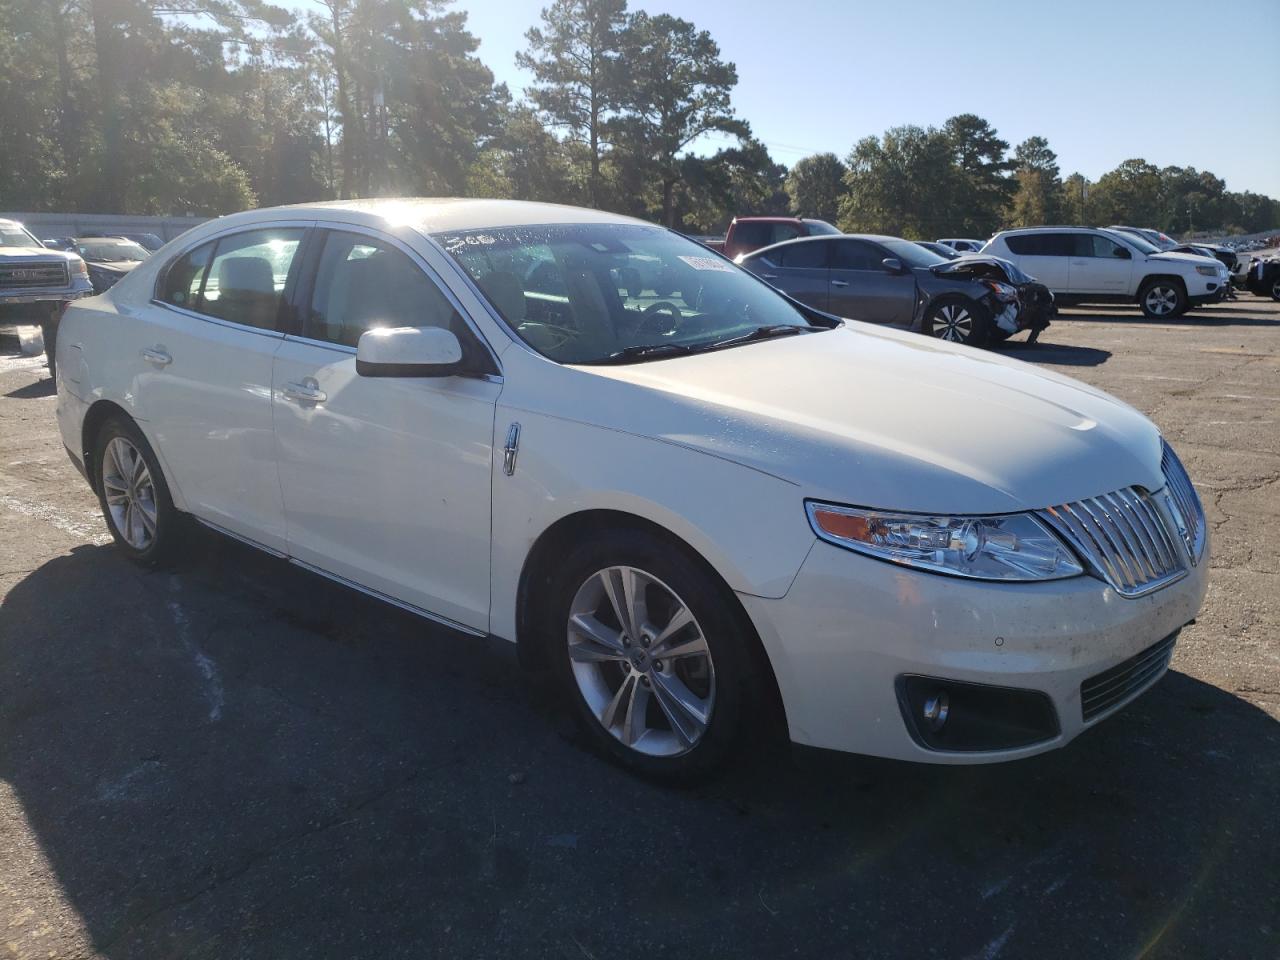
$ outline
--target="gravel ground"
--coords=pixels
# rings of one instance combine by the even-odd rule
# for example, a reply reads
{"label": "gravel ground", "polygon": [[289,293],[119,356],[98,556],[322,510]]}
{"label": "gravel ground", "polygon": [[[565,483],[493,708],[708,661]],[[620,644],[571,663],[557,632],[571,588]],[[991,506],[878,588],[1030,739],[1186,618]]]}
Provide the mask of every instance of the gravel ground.
{"label": "gravel ground", "polygon": [[1132,309],[1066,312],[1035,349],[1010,343],[1006,352],[1097,384],[1149,413],[1177,446],[1203,495],[1213,529],[1213,576],[1205,611],[1182,635],[1169,674],[1136,704],[1055,754],[988,768],[939,768],[770,749],[714,785],[678,792],[641,783],[589,755],[502,644],[466,640],[214,535],[196,535],[189,560],[174,573],[141,573],[112,552],[92,496],[63,454],[54,425],[54,394],[40,359],[19,357],[15,339],[0,340],[0,956],[27,957],[621,957],[625,956],[1266,957],[1280,956],[1280,815],[1280,538],[1280,305],[1247,295],[1173,323],[1144,322]]}

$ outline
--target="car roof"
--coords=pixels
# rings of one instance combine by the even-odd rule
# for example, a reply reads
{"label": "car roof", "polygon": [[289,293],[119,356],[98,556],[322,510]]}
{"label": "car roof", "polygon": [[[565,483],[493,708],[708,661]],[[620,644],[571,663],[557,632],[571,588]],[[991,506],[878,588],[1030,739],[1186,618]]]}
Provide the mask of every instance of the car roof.
{"label": "car roof", "polygon": [[527,201],[455,198],[372,198],[355,200],[319,202],[264,208],[220,218],[217,222],[226,224],[239,220],[250,222],[286,217],[292,219],[350,220],[351,215],[379,220],[389,226],[406,226],[428,233],[513,226],[582,223],[652,224],[634,218],[580,207]]}

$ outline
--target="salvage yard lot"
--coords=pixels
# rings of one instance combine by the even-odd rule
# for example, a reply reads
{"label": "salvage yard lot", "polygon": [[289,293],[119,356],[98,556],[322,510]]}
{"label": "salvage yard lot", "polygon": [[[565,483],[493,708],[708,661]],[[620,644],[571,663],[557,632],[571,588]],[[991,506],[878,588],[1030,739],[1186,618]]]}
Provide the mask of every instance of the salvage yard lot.
{"label": "salvage yard lot", "polygon": [[196,534],[190,559],[171,573],[141,573],[111,550],[94,499],[63,453],[54,423],[54,397],[41,359],[18,357],[16,340],[0,339],[0,941],[0,957],[616,957],[658,952],[669,956],[1248,957],[1279,956],[1280,841],[1280,383],[1280,304],[1246,295],[1171,323],[1145,322],[1133,307],[1065,311],[1034,348],[1015,340],[1001,350],[1103,387],[1151,416],[1178,449],[1200,490],[1212,528],[1213,575],[1204,611],[1181,635],[1170,674],[1142,699],[1060,752],[997,767],[938,768],[829,756],[790,758],[773,748],[715,784],[683,792],[636,781],[585,752],[505,646],[465,639],[211,534]]}

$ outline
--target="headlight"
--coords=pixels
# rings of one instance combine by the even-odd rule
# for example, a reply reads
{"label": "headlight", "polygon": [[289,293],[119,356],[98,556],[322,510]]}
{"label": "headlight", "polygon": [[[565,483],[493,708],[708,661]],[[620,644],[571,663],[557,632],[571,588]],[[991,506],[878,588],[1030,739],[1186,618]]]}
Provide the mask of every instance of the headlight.
{"label": "headlight", "polygon": [[808,501],[806,508],[814,533],[827,542],[888,561],[940,573],[982,580],[1025,581],[1059,579],[1081,575],[1084,569],[1065,545],[1033,515],[1019,514],[984,517],[947,517],[912,514],[897,514]]}
{"label": "headlight", "polygon": [[1212,277],[1217,275],[1218,271],[1217,267],[1203,266],[1197,265],[1195,268],[1198,274],[1205,276]]}
{"label": "headlight", "polygon": [[999,301],[1008,303],[1016,301],[1018,296],[1016,288],[998,281],[984,278],[981,282],[991,290]]}
{"label": "headlight", "polygon": [[82,277],[88,277],[89,274],[86,262],[82,259],[78,257],[74,259],[71,265],[72,272]]}

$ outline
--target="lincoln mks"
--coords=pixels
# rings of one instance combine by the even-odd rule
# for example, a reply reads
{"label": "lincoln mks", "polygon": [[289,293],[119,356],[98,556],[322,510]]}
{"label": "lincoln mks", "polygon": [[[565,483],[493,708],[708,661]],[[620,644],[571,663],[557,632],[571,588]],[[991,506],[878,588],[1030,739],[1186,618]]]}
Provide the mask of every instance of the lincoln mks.
{"label": "lincoln mks", "polygon": [[911,760],[956,764],[1014,759],[1062,746],[1149,688],[1166,671],[1179,630],[1196,615],[1207,588],[1207,529],[1199,500],[1177,456],[1152,423],[1122,401],[1052,372],[959,345],[837,317],[791,299],[702,245],[651,224],[584,209],[503,201],[382,199],[260,210],[208,221],[166,246],[100,296],[73,304],[60,324],[58,418],[64,444],[96,493],[117,548],[142,565],[173,561],[191,519],[473,637],[496,636],[518,644],[522,661],[550,674],[596,747],[633,769],[663,779],[700,775],[754,742],[754,721],[777,703],[788,737],[799,744]]}

